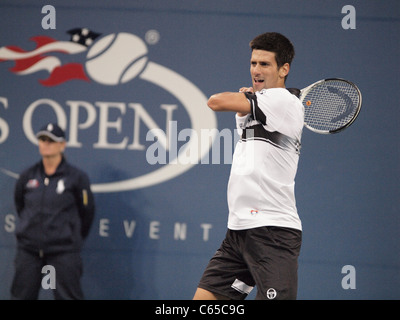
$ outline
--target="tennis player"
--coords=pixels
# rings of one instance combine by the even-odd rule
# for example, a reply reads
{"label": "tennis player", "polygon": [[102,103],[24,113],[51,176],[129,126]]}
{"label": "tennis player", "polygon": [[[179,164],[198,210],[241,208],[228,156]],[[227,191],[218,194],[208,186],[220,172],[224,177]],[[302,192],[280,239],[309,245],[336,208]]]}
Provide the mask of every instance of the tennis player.
{"label": "tennis player", "polygon": [[227,192],[229,212],[227,233],[221,245],[209,262],[200,280],[193,299],[198,300],[229,299],[245,299],[255,285],[257,289],[256,299],[297,299],[297,270],[302,237],[302,225],[297,211],[295,197],[295,178],[298,166],[301,135],[304,122],[304,108],[297,96],[284,87],[295,52],[292,43],[280,33],[263,33],[250,42],[251,53],[250,70],[253,87],[243,87],[237,92],[225,92],[212,95],[208,101],[208,106],[215,111],[234,111],[238,133],[242,136],[235,148]]}

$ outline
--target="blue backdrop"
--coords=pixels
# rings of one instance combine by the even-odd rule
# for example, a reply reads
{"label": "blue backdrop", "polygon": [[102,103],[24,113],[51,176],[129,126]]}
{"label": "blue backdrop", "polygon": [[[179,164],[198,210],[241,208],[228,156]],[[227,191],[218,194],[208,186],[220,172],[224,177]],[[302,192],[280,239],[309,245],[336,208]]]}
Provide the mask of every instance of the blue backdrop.
{"label": "blue backdrop", "polygon": [[[302,88],[322,78],[341,77],[356,82],[363,95],[363,106],[358,119],[350,128],[336,135],[319,135],[304,129],[302,150],[296,182],[297,205],[303,225],[303,242],[299,264],[299,299],[400,299],[400,247],[399,141],[400,1],[297,1],[293,0],[265,1],[187,1],[14,1],[3,0],[0,4],[0,225],[0,299],[8,299],[13,270],[16,214],[12,198],[16,178],[22,170],[40,158],[32,135],[44,122],[57,121],[66,129],[69,146],[66,152],[69,161],[84,169],[90,176],[97,206],[96,218],[83,251],[84,266],[83,287],[87,299],[191,299],[204,268],[224,237],[227,219],[226,187],[229,175],[232,150],[237,138],[233,130],[235,123],[232,113],[213,114],[206,106],[207,97],[216,92],[233,91],[250,84],[248,43],[254,36],[267,31],[281,32],[291,39],[297,50],[286,86]],[[52,299],[51,292],[42,290],[41,299]],[[356,274],[348,274],[341,268],[352,265]],[[352,288],[346,288],[347,276],[352,276]],[[351,4],[354,11],[342,7]]]}

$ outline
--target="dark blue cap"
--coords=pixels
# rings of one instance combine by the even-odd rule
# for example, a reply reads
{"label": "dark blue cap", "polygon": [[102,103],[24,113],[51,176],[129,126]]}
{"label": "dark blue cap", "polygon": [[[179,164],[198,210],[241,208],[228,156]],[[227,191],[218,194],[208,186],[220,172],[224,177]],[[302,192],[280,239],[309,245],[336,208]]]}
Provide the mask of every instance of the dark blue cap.
{"label": "dark blue cap", "polygon": [[63,130],[55,123],[49,123],[41,128],[41,130],[35,135],[38,139],[43,136],[46,136],[53,140],[57,142],[60,142],[65,141],[65,134]]}

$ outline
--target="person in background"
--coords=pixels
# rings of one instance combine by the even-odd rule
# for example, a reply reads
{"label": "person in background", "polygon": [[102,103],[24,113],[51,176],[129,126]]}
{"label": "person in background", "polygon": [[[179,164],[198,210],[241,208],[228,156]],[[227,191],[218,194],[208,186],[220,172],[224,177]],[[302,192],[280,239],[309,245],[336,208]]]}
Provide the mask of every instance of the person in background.
{"label": "person in background", "polygon": [[54,299],[85,299],[80,282],[83,270],[81,255],[82,246],[89,233],[95,215],[95,205],[88,174],[68,163],[63,153],[66,147],[65,133],[56,123],[48,123],[37,134],[39,150],[41,160],[21,173],[15,185],[14,198],[18,218],[16,230],[17,250],[15,258],[15,272],[11,287],[11,299],[26,300],[37,300],[44,275],[43,266],[49,266],[54,270],[55,282],[53,287]]}

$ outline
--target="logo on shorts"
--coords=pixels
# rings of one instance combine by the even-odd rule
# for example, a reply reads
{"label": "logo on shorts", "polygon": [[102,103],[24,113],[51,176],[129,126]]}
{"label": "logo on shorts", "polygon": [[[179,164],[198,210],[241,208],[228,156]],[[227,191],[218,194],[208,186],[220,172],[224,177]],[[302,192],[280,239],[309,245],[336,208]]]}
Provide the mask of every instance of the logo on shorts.
{"label": "logo on shorts", "polygon": [[267,290],[266,294],[267,298],[271,300],[276,298],[277,294],[276,290],[273,288],[271,288]]}

